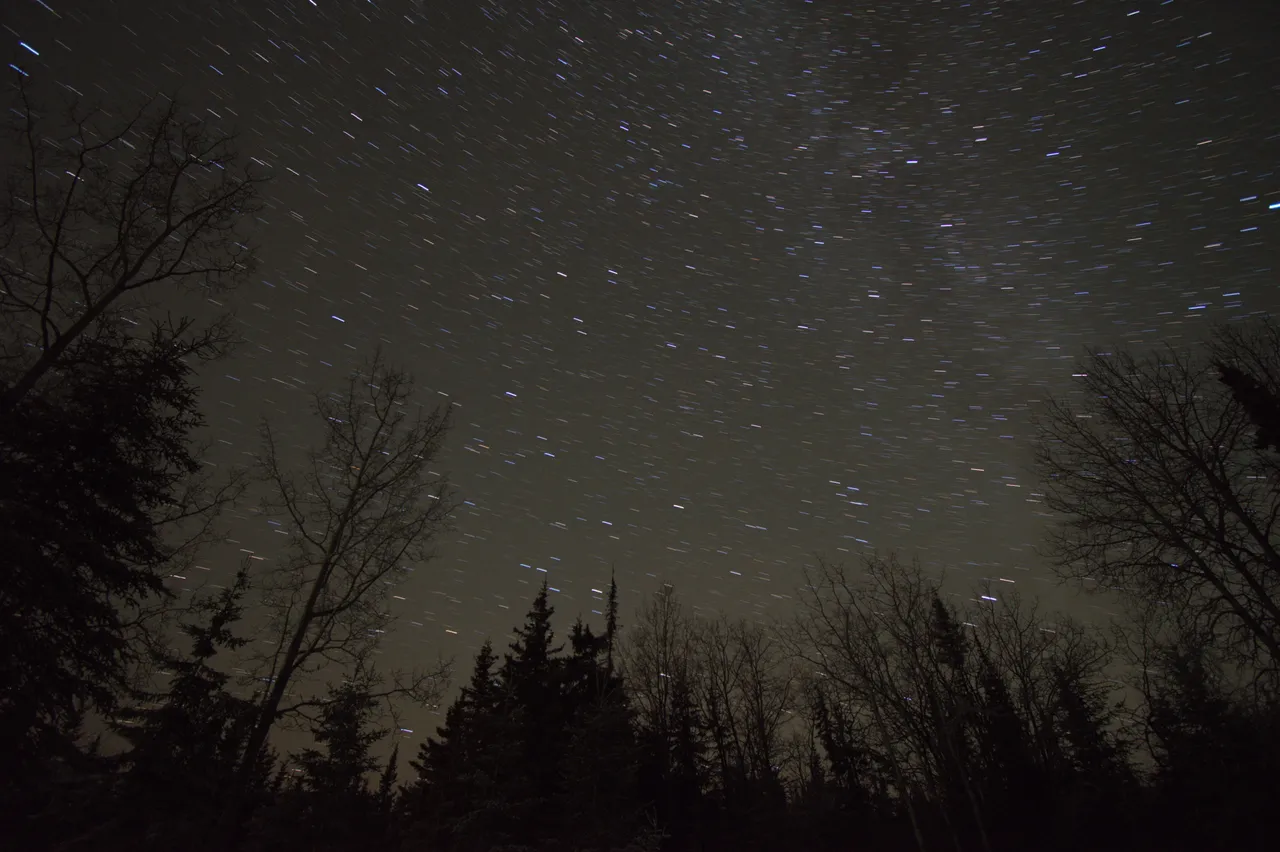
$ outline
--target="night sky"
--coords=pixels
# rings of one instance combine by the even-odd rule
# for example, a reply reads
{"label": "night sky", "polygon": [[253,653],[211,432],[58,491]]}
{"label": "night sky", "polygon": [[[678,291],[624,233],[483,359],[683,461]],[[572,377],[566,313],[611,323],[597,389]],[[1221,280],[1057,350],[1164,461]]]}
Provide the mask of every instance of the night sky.
{"label": "night sky", "polygon": [[[667,581],[698,607],[739,615],[784,613],[811,553],[840,559],[894,548],[964,582],[1003,578],[1056,596],[1039,547],[1044,521],[1030,464],[1030,416],[1047,391],[1065,392],[1084,347],[1196,340],[1212,323],[1277,308],[1277,228],[1280,224],[1280,36],[1266,2],[884,2],[863,10],[841,2],[342,0],[236,2],[11,0],[3,15],[8,58],[36,80],[55,80],[112,105],[179,89],[190,109],[242,134],[241,148],[274,176],[260,221],[261,267],[224,305],[236,308],[247,343],[202,379],[219,462],[247,461],[262,415],[303,442],[315,433],[303,415],[311,392],[342,386],[346,371],[378,344],[419,378],[423,400],[459,406],[445,459],[463,504],[437,558],[402,587],[404,622],[387,643],[388,662],[441,653],[468,660],[485,636],[505,637],[545,577],[564,616],[591,612],[615,564],[626,608]],[[233,545],[203,563],[209,577],[229,576],[241,547],[269,561],[282,544],[249,503],[232,519]]]}

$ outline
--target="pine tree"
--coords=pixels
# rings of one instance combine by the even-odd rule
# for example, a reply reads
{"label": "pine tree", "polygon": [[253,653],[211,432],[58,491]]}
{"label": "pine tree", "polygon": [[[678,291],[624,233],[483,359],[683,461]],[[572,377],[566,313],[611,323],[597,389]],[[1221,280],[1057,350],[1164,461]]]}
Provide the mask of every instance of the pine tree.
{"label": "pine tree", "polygon": [[192,613],[209,613],[207,624],[187,623],[180,629],[192,642],[191,656],[166,655],[157,662],[171,673],[167,690],[147,696],[153,707],[122,714],[118,730],[134,746],[124,759],[131,778],[140,781],[150,776],[149,784],[161,789],[185,782],[187,774],[209,779],[214,785],[225,781],[226,761],[235,762],[244,737],[249,705],[225,691],[231,676],[210,665],[220,650],[234,651],[247,643],[231,630],[241,616],[243,597],[248,587],[247,568],[239,570],[233,584],[211,600],[198,602],[192,608]]}
{"label": "pine tree", "polygon": [[402,798],[406,843],[416,848],[485,852],[508,848],[622,849],[644,833],[635,786],[637,759],[633,720],[620,674],[610,671],[608,634],[599,635],[580,619],[570,628],[568,655],[555,642],[548,588],[544,583],[498,668],[491,645],[487,642],[477,655],[471,679],[447,711],[443,727],[423,744],[413,765],[419,777]]}
{"label": "pine tree", "polygon": [[1115,733],[1116,715],[1113,708],[1107,706],[1105,696],[1096,688],[1092,689],[1076,674],[1057,666],[1053,671],[1058,710],[1055,726],[1062,744],[1063,757],[1069,762],[1069,769],[1077,776],[1102,790],[1112,790],[1117,785],[1126,785],[1132,781],[1132,769],[1128,761],[1129,745]]}
{"label": "pine tree", "polygon": [[561,762],[561,788],[563,816],[561,839],[576,849],[604,849],[621,847],[634,838],[641,828],[642,809],[637,797],[638,746],[631,712],[620,682],[602,680],[602,667],[598,673],[584,672],[584,682],[571,686],[570,695],[575,696]]}
{"label": "pine tree", "polygon": [[967,643],[953,612],[941,599],[935,596],[931,601],[933,637],[941,660],[948,671],[949,677],[956,679],[963,678],[965,672],[968,653]]}
{"label": "pine tree", "polygon": [[1158,818],[1166,822],[1174,837],[1187,848],[1262,849],[1280,828],[1270,782],[1280,770],[1280,714],[1270,702],[1247,704],[1228,691],[1222,671],[1201,648],[1177,648],[1167,652],[1165,670],[1158,689],[1150,698],[1148,725],[1157,738],[1157,770],[1154,790],[1159,808]]}
{"label": "pine tree", "polygon": [[839,704],[834,702],[820,689],[814,689],[812,695],[814,723],[831,771],[832,778],[840,794],[840,809],[848,812],[868,814],[874,812],[887,797],[887,783],[883,773],[878,767],[876,757],[851,717]]}
{"label": "pine tree", "polygon": [[938,765],[944,802],[943,818],[954,828],[957,843],[962,841],[960,827],[967,820],[977,834],[978,848],[990,852],[990,843],[979,790],[975,786],[972,730],[979,699],[969,681],[969,646],[952,610],[936,595],[931,600],[933,648],[937,661],[932,683],[927,687],[932,729],[935,733]]}
{"label": "pine tree", "polygon": [[1116,708],[1108,707],[1103,691],[1086,683],[1078,673],[1056,665],[1052,670],[1057,705],[1052,727],[1057,743],[1053,753],[1054,763],[1045,768],[1054,793],[1053,809],[1065,848],[1080,847],[1093,833],[1106,833],[1118,849],[1131,834],[1138,798],[1137,780],[1129,760],[1130,746],[1117,732]]}
{"label": "pine tree", "polygon": [[510,690],[495,668],[497,660],[490,642],[486,641],[475,658],[472,675],[446,713],[444,724],[420,746],[416,759],[410,763],[418,776],[402,796],[401,809],[407,843],[432,849],[485,850],[520,835],[507,810],[506,803],[517,792],[518,742]]}
{"label": "pine tree", "polygon": [[807,796],[800,809],[802,821],[810,835],[829,848],[840,848],[847,845],[850,825],[862,826],[866,830],[893,815],[896,805],[888,792],[891,773],[884,760],[871,746],[866,731],[835,697],[828,693],[827,684],[818,681],[809,689],[810,724],[821,748],[811,756],[807,774],[811,780],[806,790]]}
{"label": "pine tree", "polygon": [[978,652],[978,675],[977,706],[973,725],[976,743],[973,765],[976,792],[982,804],[984,819],[990,820],[989,830],[1000,839],[1001,845],[1023,849],[1041,828],[1048,798],[1047,780],[1034,759],[1032,746],[1026,725],[1013,701],[1005,674],[997,669],[985,652]]}
{"label": "pine tree", "polygon": [[[241,617],[243,597],[248,587],[248,569],[242,566],[233,584],[211,599],[197,602],[190,610],[196,615],[208,614],[208,622],[183,624],[182,631],[192,642],[191,656],[167,655],[158,662],[171,673],[167,688],[148,697],[148,705],[118,717],[116,729],[133,747],[123,758],[122,812],[134,814],[148,824],[147,836],[156,844],[195,843],[222,815],[251,722],[252,704],[228,692],[229,675],[211,665],[220,651],[235,651],[247,642],[234,634],[233,627]],[[254,777],[254,789],[265,789],[268,764]],[[139,812],[137,803],[145,802],[150,810]]]}
{"label": "pine tree", "polygon": [[138,610],[166,599],[163,581],[177,548],[165,525],[178,517],[198,520],[209,506],[192,486],[202,469],[189,440],[201,422],[193,373],[197,362],[221,355],[231,339],[228,323],[201,327],[186,317],[138,324],[139,304],[162,305],[166,291],[234,285],[250,270],[254,252],[243,229],[258,206],[262,179],[246,172],[230,138],[220,136],[170,99],[119,112],[64,102],[34,104],[24,83],[18,86],[7,119],[0,216],[4,245],[0,355],[0,553],[4,553],[4,579],[0,586],[0,763],[6,767],[3,790],[25,800],[43,772],[79,760],[76,724],[86,709],[109,715],[129,696],[129,674],[140,660]]}
{"label": "pine tree", "polygon": [[617,592],[612,584],[605,633],[598,636],[579,616],[570,632],[571,654],[563,660],[563,717],[566,733],[561,773],[564,821],[560,839],[571,848],[618,849],[635,839],[642,830],[642,809],[638,800],[637,777],[639,758],[635,726],[622,677],[613,669],[611,632],[617,629]]}
{"label": "pine tree", "polygon": [[676,838],[691,836],[709,807],[706,798],[708,779],[708,760],[704,726],[686,666],[682,666],[673,676],[669,725],[666,731],[648,732],[649,736],[656,739],[655,745],[660,760],[659,791],[659,813]]}
{"label": "pine tree", "polygon": [[515,631],[516,637],[504,659],[501,677],[510,690],[512,720],[516,730],[517,746],[514,753],[516,788],[508,805],[516,821],[531,841],[539,842],[559,836],[563,825],[563,782],[561,767],[567,741],[567,722],[564,695],[564,662],[557,657],[564,648],[555,645],[551,619],[555,609],[548,602],[548,586],[544,581],[526,617],[526,623]]}
{"label": "pine tree", "polygon": [[321,712],[319,722],[311,729],[315,743],[323,748],[306,748],[295,759],[301,770],[304,788],[327,798],[338,799],[368,795],[368,775],[378,767],[370,753],[371,747],[382,737],[382,733],[370,728],[376,709],[376,702],[360,683],[347,682],[335,689]]}
{"label": "pine tree", "polygon": [[377,809],[384,819],[389,821],[395,805],[398,774],[399,742],[394,747],[382,772],[379,777],[376,798]]}
{"label": "pine tree", "polygon": [[371,748],[384,734],[372,727],[378,705],[363,682],[345,682],[331,691],[312,730],[315,747],[305,749],[293,758],[299,772],[292,786],[284,791],[272,805],[256,813],[248,841],[250,851],[295,847],[315,852],[345,852],[363,847],[372,839],[387,833],[377,795],[369,788],[369,775],[377,769],[377,761],[371,754]]}
{"label": "pine tree", "polygon": [[46,392],[29,395],[18,408],[0,412],[0,549],[5,555],[5,580],[0,586],[0,761],[10,767],[27,765],[26,777],[44,757],[70,758],[75,754],[74,729],[78,711],[89,705],[110,715],[128,693],[128,672],[141,659],[129,627],[140,606],[167,598],[162,569],[176,551],[156,521],[179,506],[181,488],[200,468],[187,440],[201,422],[190,367],[173,354],[176,347],[158,335],[149,341],[97,341],[84,352],[87,362]]}
{"label": "pine tree", "polygon": [[1280,397],[1255,377],[1230,364],[1218,363],[1218,368],[1221,382],[1229,388],[1236,401],[1242,406],[1257,429],[1256,448],[1280,452]]}
{"label": "pine tree", "polygon": [[613,674],[615,667],[615,654],[617,643],[619,626],[618,615],[618,592],[615,572],[611,570],[611,580],[607,599],[606,618],[606,632],[605,637],[607,646],[606,668],[609,675]]}
{"label": "pine tree", "polygon": [[[177,844],[190,849],[210,848],[210,831],[223,816],[226,797],[246,737],[251,708],[248,703],[227,692],[229,676],[211,664],[221,650],[235,650],[246,643],[232,631],[241,614],[241,600],[248,584],[247,568],[241,567],[232,586],[211,597],[197,599],[187,610],[195,618],[180,625],[181,632],[192,642],[189,656],[170,651],[159,652],[155,662],[169,678],[166,687],[138,694],[135,705],[112,718],[113,730],[132,747],[113,761],[120,775],[111,797],[114,807],[75,840],[75,844],[126,845],[136,849],[169,848]],[[265,792],[270,764],[254,775],[254,792]]]}
{"label": "pine tree", "polygon": [[519,693],[521,689],[536,691],[543,687],[550,679],[547,674],[554,664],[554,658],[563,648],[553,646],[554,634],[551,622],[554,609],[548,602],[548,584],[544,581],[527,616],[525,626],[516,629],[516,639],[512,642],[504,663],[504,678],[514,686]]}
{"label": "pine tree", "polygon": [[[480,760],[483,736],[491,733],[493,719],[504,710],[506,696],[493,669],[497,661],[490,642],[485,641],[476,657],[469,684],[463,687],[458,697],[447,710],[444,724],[439,728],[436,737],[430,737],[420,746],[417,758],[410,764],[419,776],[416,785],[419,789],[456,787],[468,766],[474,766]],[[473,791],[472,796],[480,796],[479,791]]]}

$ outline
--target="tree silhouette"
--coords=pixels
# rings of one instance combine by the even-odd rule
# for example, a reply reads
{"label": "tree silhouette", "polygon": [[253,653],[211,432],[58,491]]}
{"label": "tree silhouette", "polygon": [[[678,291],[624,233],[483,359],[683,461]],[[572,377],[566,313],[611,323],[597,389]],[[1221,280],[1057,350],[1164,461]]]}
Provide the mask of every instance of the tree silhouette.
{"label": "tree silhouette", "polygon": [[[1046,505],[1063,518],[1052,538],[1056,570],[1068,581],[1089,578],[1152,613],[1158,611],[1176,634],[1206,633],[1230,648],[1236,661],[1256,671],[1276,673],[1280,660],[1280,553],[1276,546],[1280,520],[1280,490],[1274,486],[1275,458],[1257,447],[1249,434],[1257,431],[1248,411],[1219,379],[1213,360],[1230,364],[1227,353],[1242,354],[1241,364],[1259,361],[1268,350],[1251,331],[1228,330],[1205,352],[1164,351],[1143,360],[1125,352],[1092,354],[1081,369],[1085,401],[1076,404],[1061,398],[1050,403],[1040,421],[1039,464],[1047,485]],[[1280,350],[1271,349],[1265,366],[1274,374],[1280,366]]]}
{"label": "tree silhouette", "polygon": [[237,283],[253,260],[242,228],[257,204],[261,179],[242,168],[231,139],[190,118],[172,101],[147,104],[123,121],[70,104],[65,117],[37,108],[24,87],[10,116],[4,200],[0,215],[0,546],[7,556],[0,600],[0,759],[29,773],[42,759],[74,760],[77,720],[90,711],[109,712],[128,689],[131,668],[142,658],[146,607],[164,597],[163,579],[186,548],[170,525],[195,521],[188,546],[200,543],[213,510],[234,496],[235,489],[206,491],[189,437],[201,423],[192,378],[193,363],[220,355],[231,340],[226,322],[202,326],[187,318],[153,318],[147,301],[184,284],[207,289]]}
{"label": "tree silhouette", "polygon": [[446,528],[453,508],[447,479],[432,471],[449,424],[448,410],[415,414],[411,406],[413,385],[408,376],[387,366],[378,354],[351,378],[343,394],[317,395],[314,411],[325,427],[324,444],[311,452],[301,473],[296,475],[285,465],[272,428],[264,425],[261,469],[273,493],[265,507],[268,514],[280,517],[290,537],[290,554],[265,580],[265,601],[279,642],[262,662],[261,678],[269,685],[259,696],[254,727],[246,745],[243,767],[248,770],[258,758],[273,727],[283,719],[324,708],[330,699],[307,692],[305,679],[331,667],[372,678],[370,694],[379,700],[403,696],[422,703],[436,697],[445,669],[392,674],[391,683],[376,683],[372,660],[380,637],[392,620],[385,603],[395,583],[401,581],[412,567],[432,558],[431,543]]}
{"label": "tree silhouette", "polygon": [[535,843],[549,841],[559,836],[563,828],[563,781],[561,766],[568,732],[562,661],[556,657],[564,647],[553,645],[555,636],[551,620],[555,610],[548,598],[549,588],[544,580],[526,617],[525,624],[517,628],[501,667],[501,676],[510,693],[509,708],[515,731],[513,774],[514,788],[507,806],[522,829],[522,841]]}
{"label": "tree silhouette", "polygon": [[377,793],[369,787],[369,777],[377,768],[377,760],[371,755],[371,747],[385,735],[374,726],[379,702],[370,693],[368,684],[356,679],[335,686],[311,731],[315,746],[304,749],[293,758],[293,778],[269,806],[258,811],[250,828],[248,849],[299,848],[324,852],[357,849],[385,834],[384,813]]}
{"label": "tree silhouette", "polygon": [[704,726],[695,693],[700,661],[695,649],[695,631],[673,587],[668,585],[645,602],[635,617],[635,623],[625,638],[620,656],[642,751],[638,775],[641,798],[654,804],[660,822],[668,829],[675,843],[691,843],[704,812],[708,770]]}
{"label": "tree silhouette", "polygon": [[432,848],[467,850],[486,850],[506,838],[508,829],[514,830],[507,812],[507,798],[514,790],[516,730],[510,716],[510,691],[496,670],[498,660],[489,642],[485,641],[475,659],[471,677],[447,711],[443,726],[423,743],[412,766],[418,777],[406,790],[402,800],[402,816],[407,843]]}
{"label": "tree silhouette", "polygon": [[[178,842],[195,843],[221,816],[236,777],[240,755],[252,721],[252,704],[227,692],[230,676],[212,665],[219,652],[234,652],[247,642],[231,632],[241,616],[244,596],[249,586],[248,567],[241,567],[232,585],[213,597],[198,601],[190,609],[194,616],[208,615],[205,623],[185,623],[182,629],[193,645],[189,656],[166,655],[160,662],[170,673],[166,690],[152,696],[147,705],[117,721],[117,729],[133,747],[122,757],[126,773],[123,790],[124,801],[145,800],[150,808],[140,813],[135,806],[120,811],[148,824],[147,835],[157,844]],[[265,784],[264,774],[258,774],[257,785]]]}
{"label": "tree silhouette", "polygon": [[[0,413],[12,412],[39,386],[92,361],[102,342],[115,343],[119,311],[139,308],[127,298],[184,285],[206,290],[237,284],[251,268],[255,256],[244,229],[250,215],[260,207],[259,194],[265,179],[249,171],[235,148],[235,139],[185,115],[182,106],[171,97],[147,103],[122,121],[112,121],[105,110],[85,108],[74,102],[43,110],[34,104],[24,83],[10,118],[13,147],[8,151],[5,202],[0,212],[0,246],[7,262],[0,266],[0,319],[6,331],[0,353],[6,379],[0,389]],[[191,324],[184,320],[167,340],[196,352],[225,342],[225,329],[220,327],[188,340]]]}
{"label": "tree silhouette", "polygon": [[1273,318],[1265,318],[1240,326],[1227,325],[1220,328],[1210,343],[1210,353],[1220,381],[1228,387],[1237,403],[1242,407],[1256,428],[1256,448],[1280,452],[1280,326]]}

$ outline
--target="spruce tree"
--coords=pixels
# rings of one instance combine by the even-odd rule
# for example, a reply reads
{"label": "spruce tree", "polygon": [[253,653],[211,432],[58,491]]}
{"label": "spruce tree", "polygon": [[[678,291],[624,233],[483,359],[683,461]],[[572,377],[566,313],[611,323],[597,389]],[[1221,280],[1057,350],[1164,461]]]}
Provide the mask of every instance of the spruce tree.
{"label": "spruce tree", "polygon": [[[206,623],[188,622],[180,628],[193,644],[190,655],[165,654],[158,662],[169,674],[168,687],[145,696],[143,706],[116,718],[116,731],[133,746],[121,759],[125,772],[121,789],[121,814],[132,814],[147,823],[146,836],[158,844],[194,844],[222,815],[251,721],[251,703],[228,692],[230,676],[212,665],[220,651],[235,651],[247,642],[232,631],[241,614],[243,597],[248,587],[247,567],[241,567],[232,586],[221,591],[216,597],[196,602],[191,608],[192,614],[209,616]],[[265,787],[266,775],[260,772],[253,781],[258,789]]]}
{"label": "spruce tree", "polygon": [[606,632],[605,636],[607,647],[606,667],[608,674],[612,675],[615,668],[615,653],[617,645],[619,625],[618,614],[618,592],[616,578],[616,572],[611,571],[611,580],[607,599],[606,618]]}
{"label": "spruce tree", "polygon": [[46,758],[74,759],[77,716],[87,706],[110,715],[128,694],[130,669],[143,659],[130,627],[140,607],[167,598],[164,568],[176,551],[156,521],[179,508],[181,488],[200,468],[188,440],[201,421],[191,366],[180,359],[176,345],[157,334],[150,341],[105,339],[83,344],[85,361],[51,387],[28,395],[18,407],[0,411],[0,550],[5,556],[5,580],[0,585],[0,761],[9,767],[24,766],[27,778]]}
{"label": "spruce tree", "polygon": [[410,763],[418,776],[401,797],[401,812],[407,844],[436,849],[484,850],[518,836],[518,829],[506,809],[506,801],[517,792],[518,748],[510,691],[495,667],[498,662],[490,642],[486,641],[475,658],[472,675],[446,713],[444,724],[420,746],[416,759]]}
{"label": "spruce tree", "polygon": [[304,788],[327,798],[336,799],[368,795],[368,775],[377,768],[377,763],[370,753],[371,747],[382,737],[382,733],[371,728],[377,703],[360,683],[347,682],[336,688],[322,710],[318,722],[311,731],[317,748],[304,749],[295,759],[301,770]]}
{"label": "spruce tree", "polygon": [[389,820],[394,808],[396,797],[398,775],[399,743],[396,743],[380,776],[375,797],[379,813]]}
{"label": "spruce tree", "polygon": [[616,632],[616,586],[610,593],[612,616],[606,615],[606,633],[598,635],[578,617],[570,633],[571,655],[563,660],[565,741],[561,774],[564,822],[560,840],[573,848],[607,849],[624,847],[641,833],[643,812],[638,799],[637,778],[639,758],[635,727],[622,677],[612,669],[610,623]]}
{"label": "spruce tree", "polygon": [[315,746],[305,749],[294,757],[298,773],[292,786],[281,793],[272,805],[256,813],[247,841],[250,852],[280,848],[306,849],[310,852],[346,852],[364,847],[371,839],[385,834],[385,825],[376,794],[369,788],[369,777],[378,767],[370,749],[384,734],[372,727],[378,705],[363,682],[345,682],[331,691],[311,731]]}
{"label": "spruce tree", "polygon": [[0,226],[4,248],[0,309],[0,548],[5,558],[0,588],[0,763],[6,767],[0,797],[27,808],[45,770],[57,774],[80,759],[77,722],[87,710],[110,716],[129,695],[129,676],[140,661],[139,610],[163,600],[179,536],[168,535],[164,525],[178,517],[197,520],[210,506],[193,486],[202,468],[189,439],[201,422],[193,373],[198,362],[225,353],[232,336],[226,320],[202,326],[189,318],[144,319],[178,291],[235,285],[251,270],[254,252],[245,230],[259,204],[262,179],[247,171],[233,143],[169,98],[118,111],[62,99],[37,104],[24,81],[15,87],[6,117]]}
{"label": "spruce tree", "polygon": [[512,704],[510,709],[517,740],[513,755],[516,786],[509,804],[513,816],[533,842],[557,837],[563,825],[563,781],[561,769],[566,744],[567,722],[564,695],[564,662],[557,657],[563,648],[555,645],[551,620],[554,610],[548,600],[549,588],[544,581],[527,615],[525,624],[519,628],[502,665],[502,679],[510,690]]}
{"label": "spruce tree", "polygon": [[1256,447],[1280,452],[1280,397],[1257,378],[1230,364],[1218,363],[1218,368],[1221,382],[1229,388],[1234,398],[1244,409],[1257,430]]}

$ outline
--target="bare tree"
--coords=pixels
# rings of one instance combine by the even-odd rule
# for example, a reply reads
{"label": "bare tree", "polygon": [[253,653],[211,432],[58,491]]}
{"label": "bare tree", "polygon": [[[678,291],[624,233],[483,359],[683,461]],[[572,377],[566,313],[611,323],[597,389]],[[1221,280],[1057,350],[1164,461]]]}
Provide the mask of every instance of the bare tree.
{"label": "bare tree", "polygon": [[698,676],[694,648],[694,626],[683,609],[672,587],[667,585],[637,613],[635,625],[624,634],[621,658],[621,668],[641,727],[665,737],[672,732],[674,717],[678,711],[679,689],[692,689],[692,683]]}
{"label": "bare tree", "polygon": [[1101,635],[1060,615],[1049,616],[1006,584],[981,584],[968,599],[948,604],[939,580],[928,577],[917,563],[905,564],[892,557],[867,559],[860,573],[822,560],[809,573],[791,640],[793,652],[807,662],[828,707],[839,706],[843,726],[875,750],[875,762],[889,768],[897,794],[915,825],[917,842],[923,847],[931,818],[941,820],[958,849],[972,831],[978,848],[992,848],[991,830],[1008,828],[1010,807],[1040,807],[1045,795],[1068,778],[1091,772],[1089,783],[1100,782],[1111,766],[1123,775],[1126,747],[1106,726],[1112,721],[1099,706],[1116,692],[1107,672],[1114,649]]}
{"label": "bare tree", "polygon": [[802,714],[798,725],[792,726],[784,736],[781,745],[781,774],[787,791],[788,801],[802,803],[818,792],[828,778],[828,772],[824,762],[824,751],[821,740],[820,702],[826,699],[821,677],[811,675],[806,678],[796,680],[797,701]]}
{"label": "bare tree", "polygon": [[[71,103],[64,111],[41,112],[22,88],[5,149],[18,165],[7,173],[0,232],[0,413],[12,410],[45,379],[93,357],[96,342],[121,335],[124,322],[118,313],[128,296],[130,308],[147,307],[137,298],[154,296],[157,288],[184,284],[216,289],[236,283],[250,270],[255,254],[244,232],[265,178],[248,171],[236,151],[233,138],[190,116],[172,98],[148,103],[127,116],[115,116]],[[179,356],[213,356],[227,345],[230,330],[224,322],[200,328],[186,319],[160,321],[154,326]]]}
{"label": "bare tree", "polygon": [[892,774],[897,791],[907,809],[919,849],[926,848],[917,800],[921,791],[936,790],[940,757],[922,696],[926,690],[917,656],[929,647],[929,605],[937,590],[918,569],[907,571],[892,557],[867,559],[863,578],[857,579],[845,566],[821,560],[807,573],[801,612],[794,623],[793,652],[824,680],[833,697],[846,705],[855,717],[865,719]]}
{"label": "bare tree", "polygon": [[1072,580],[1090,580],[1127,597],[1149,614],[1159,607],[1174,635],[1209,637],[1256,673],[1276,673],[1280,660],[1280,498],[1275,460],[1256,440],[1257,426],[1219,377],[1218,364],[1235,365],[1273,380],[1280,375],[1280,353],[1274,327],[1222,328],[1207,351],[1185,352],[1167,348],[1144,359],[1125,352],[1091,354],[1080,369],[1082,390],[1074,399],[1051,400],[1039,421],[1038,463],[1047,489],[1046,504],[1062,518],[1051,542],[1059,576]]}
{"label": "bare tree", "polygon": [[703,624],[698,632],[696,645],[701,665],[701,675],[697,682],[699,705],[715,747],[722,785],[730,785],[739,779],[758,784],[777,781],[782,758],[782,737],[796,697],[795,675],[776,637],[766,626],[750,622],[719,619]]}
{"label": "bare tree", "polygon": [[[447,478],[430,468],[439,456],[451,417],[448,408],[424,412],[412,402],[413,380],[386,365],[379,355],[352,376],[345,392],[317,395],[314,410],[326,429],[324,440],[295,474],[286,466],[274,430],[264,424],[261,468],[272,493],[265,507],[269,515],[280,520],[291,539],[289,555],[265,578],[266,600],[277,641],[260,677],[268,684],[259,699],[256,722],[242,761],[246,770],[255,765],[273,727],[284,719],[313,717],[328,699],[311,681],[324,670],[369,681],[374,667],[373,655],[392,620],[387,598],[414,567],[432,558],[432,543],[448,526],[453,504]],[[369,689],[375,699],[405,698],[424,703],[437,698],[448,670],[443,664],[433,670],[392,673]]]}

